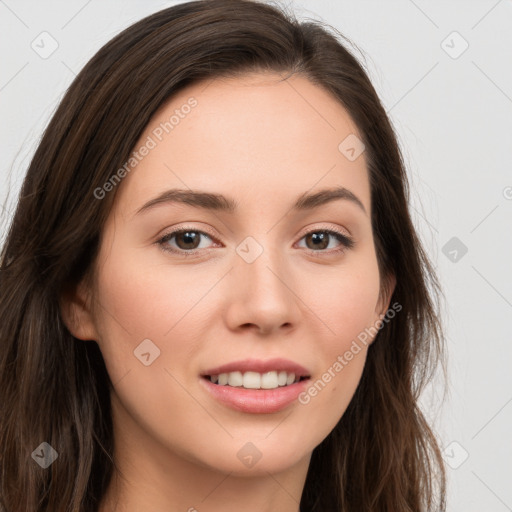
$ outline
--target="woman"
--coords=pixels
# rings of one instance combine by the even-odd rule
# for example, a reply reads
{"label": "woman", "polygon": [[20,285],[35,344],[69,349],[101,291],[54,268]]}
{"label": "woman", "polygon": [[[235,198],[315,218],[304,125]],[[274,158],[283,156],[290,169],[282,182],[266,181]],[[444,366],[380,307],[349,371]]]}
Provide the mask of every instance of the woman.
{"label": "woman", "polygon": [[406,173],[392,127],[365,72],[336,36],[317,23],[301,23],[272,6],[245,0],[215,0],[184,3],[158,12],[131,26],[99,50],[74,81],[47,128],[29,168],[1,256],[0,435],[2,445],[0,502],[5,511],[128,511],[151,510],[228,511],[436,511],[445,509],[445,476],[439,446],[416,402],[442,355],[442,330],[431,293],[440,293],[435,274],[409,217]]}

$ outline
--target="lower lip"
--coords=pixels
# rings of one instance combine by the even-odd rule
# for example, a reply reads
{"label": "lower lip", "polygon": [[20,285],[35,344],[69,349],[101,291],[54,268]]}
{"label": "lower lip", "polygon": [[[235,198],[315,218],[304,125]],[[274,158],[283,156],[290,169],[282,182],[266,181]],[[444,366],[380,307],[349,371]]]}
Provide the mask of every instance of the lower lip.
{"label": "lower lip", "polygon": [[229,407],[247,413],[271,413],[280,411],[295,401],[300,393],[305,390],[309,379],[305,379],[290,385],[271,389],[247,389],[240,387],[233,387],[226,385],[218,385],[213,383],[207,378],[200,379],[208,392],[215,398]]}

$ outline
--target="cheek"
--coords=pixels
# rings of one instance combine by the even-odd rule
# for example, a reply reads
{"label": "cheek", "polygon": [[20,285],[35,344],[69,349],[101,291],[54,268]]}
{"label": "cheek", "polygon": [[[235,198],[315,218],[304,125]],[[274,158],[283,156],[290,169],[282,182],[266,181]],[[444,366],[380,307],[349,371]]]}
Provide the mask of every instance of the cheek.
{"label": "cheek", "polygon": [[327,435],[337,423],[347,408],[354,394],[363,372],[369,343],[375,334],[376,309],[379,293],[379,279],[377,263],[374,256],[370,255],[364,261],[361,257],[360,265],[347,266],[346,271],[338,272],[335,280],[316,280],[318,286],[309,290],[309,295],[313,310],[319,312],[323,324],[328,327],[325,335],[317,338],[317,354],[321,354],[321,362],[316,369],[316,374],[310,385],[299,400],[306,408],[310,408],[310,413],[322,419],[323,435]]}
{"label": "cheek", "polygon": [[359,337],[364,340],[364,333],[373,326],[378,317],[376,311],[380,286],[378,268],[375,257],[370,254],[365,257],[360,257],[357,262],[346,266],[335,274],[317,279],[315,284],[306,292],[313,304],[312,309],[319,312],[318,315],[328,329],[327,335],[322,337],[323,347],[326,355],[330,355],[331,361],[333,356],[343,353],[350,348],[352,341]]}
{"label": "cheek", "polygon": [[[171,270],[161,265],[144,264],[136,257],[122,257],[112,248],[109,258],[98,273],[98,313],[100,338],[99,343],[114,390],[115,399],[113,403],[119,428],[125,428],[131,432],[139,432],[140,427],[161,443],[172,447],[173,451],[187,457],[187,448],[193,443],[198,446],[207,439],[194,437],[194,430],[191,425],[206,426],[219,437],[218,427],[192,397],[188,390],[194,382],[190,374],[190,362],[201,348],[200,340],[205,338],[204,330],[208,328],[197,320],[206,315],[198,302],[211,286],[208,280],[199,280],[197,286],[192,286],[190,275],[178,269]],[[186,422],[175,419],[187,416]]]}
{"label": "cheek", "polygon": [[103,311],[99,311],[101,317],[107,315],[115,319],[124,332],[139,338],[152,337],[161,339],[174,330],[183,320],[186,322],[187,313],[199,303],[211,284],[200,277],[198,272],[191,273],[178,266],[171,267],[162,262],[161,255],[148,257],[146,253],[154,249],[142,248],[138,250],[121,251],[122,240],[117,250],[113,247],[98,277],[98,297],[102,301]]}
{"label": "cheek", "polygon": [[[196,322],[192,326],[190,320],[201,308],[201,298],[208,290],[209,282],[191,282],[191,275],[177,268],[172,271],[164,265],[141,259],[139,251],[121,251],[113,244],[104,264],[99,267],[97,285],[97,328],[100,336],[99,343],[113,383],[129,371],[137,372],[145,367],[140,356],[150,351],[149,361],[155,361],[150,368],[177,368],[180,361],[186,361],[198,347],[201,325]],[[187,342],[183,343],[184,335]]]}

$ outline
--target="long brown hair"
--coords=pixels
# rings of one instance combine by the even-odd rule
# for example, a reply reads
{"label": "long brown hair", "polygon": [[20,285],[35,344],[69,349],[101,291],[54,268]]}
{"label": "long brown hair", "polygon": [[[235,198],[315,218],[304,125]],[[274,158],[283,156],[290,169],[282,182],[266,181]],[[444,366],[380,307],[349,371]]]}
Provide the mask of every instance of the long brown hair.
{"label": "long brown hair", "polygon": [[[76,340],[64,326],[60,306],[62,294],[88,275],[97,255],[101,230],[115,198],[115,191],[98,200],[94,193],[123,165],[154,112],[175,93],[196,81],[263,70],[300,74],[331,93],[345,107],[356,124],[365,144],[371,192],[372,227],[383,293],[390,274],[397,277],[393,298],[403,309],[381,329],[368,351],[366,365],[353,399],[338,424],[313,453],[300,505],[301,511],[404,512],[445,509],[445,474],[439,446],[418,405],[418,397],[444,359],[442,324],[435,299],[443,292],[410,218],[407,175],[393,128],[365,71],[347,48],[343,36],[330,26],[311,21],[299,23],[292,14],[271,5],[249,0],[207,0],[184,3],[164,9],[130,26],[100,49],[74,80],[50,122],[29,167],[0,256],[0,505],[8,512],[96,512],[115,469],[109,389],[111,385],[97,342]],[[30,456],[45,441],[59,454],[57,460],[44,470]]]}

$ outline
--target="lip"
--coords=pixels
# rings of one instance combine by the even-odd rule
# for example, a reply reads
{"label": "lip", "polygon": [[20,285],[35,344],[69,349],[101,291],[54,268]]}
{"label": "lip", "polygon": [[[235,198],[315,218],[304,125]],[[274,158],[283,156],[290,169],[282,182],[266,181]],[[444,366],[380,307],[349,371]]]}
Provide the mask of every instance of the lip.
{"label": "lip", "polygon": [[[293,403],[301,392],[304,391],[310,380],[310,372],[299,364],[287,359],[279,358],[267,359],[269,360],[248,359],[231,362],[208,370],[201,373],[200,383],[210,395],[223,404],[233,409],[247,413],[264,414],[278,412]],[[272,371],[286,371],[304,379],[291,385],[270,389],[247,389],[239,387],[224,386],[212,383],[207,376],[218,375],[235,371],[246,372],[251,371],[261,373]]]}
{"label": "lip", "polygon": [[223,404],[231,408],[245,413],[262,414],[274,413],[280,411],[294,402],[300,393],[304,391],[310,380],[309,378],[300,381],[287,386],[280,387],[273,389],[247,389],[239,387],[233,387],[226,385],[220,385],[212,383],[205,375],[199,380],[208,393]]}
{"label": "lip", "polygon": [[295,373],[296,377],[309,377],[310,374],[306,368],[290,360],[279,358],[265,360],[249,359],[231,362],[215,368],[210,369],[201,373],[201,376],[208,376],[217,375],[221,373],[228,373],[236,371],[244,372],[251,371],[261,373],[272,371],[285,371],[289,373]]}

